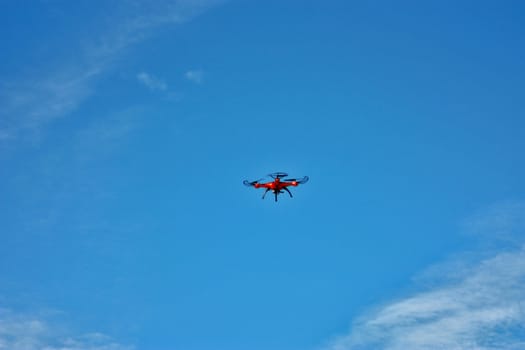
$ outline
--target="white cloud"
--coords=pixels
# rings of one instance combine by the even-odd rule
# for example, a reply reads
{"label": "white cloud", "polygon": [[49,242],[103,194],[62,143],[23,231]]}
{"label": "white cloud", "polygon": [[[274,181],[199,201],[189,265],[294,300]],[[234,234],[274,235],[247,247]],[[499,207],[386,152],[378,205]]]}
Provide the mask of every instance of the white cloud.
{"label": "white cloud", "polygon": [[190,70],[185,73],[185,75],[186,79],[194,83],[199,84],[203,82],[204,74],[205,73],[201,70]]}
{"label": "white cloud", "polygon": [[6,309],[0,309],[0,349],[3,350],[132,350],[133,346],[123,345],[113,340],[109,337],[100,333],[90,333],[82,335],[75,335],[67,334],[62,327],[54,325],[39,316],[23,314],[18,314]]}
{"label": "white cloud", "polygon": [[[431,288],[380,306],[356,320],[349,335],[338,338],[327,348],[333,350],[355,350],[374,349],[397,350],[468,350],[525,349],[525,246],[498,252],[472,265],[466,264],[443,264],[444,272],[448,274],[451,266],[457,267],[450,279],[442,278]],[[476,218],[476,227],[481,228],[481,222],[491,223],[483,229],[490,229],[497,233],[504,229],[517,235],[521,234],[521,226],[509,225],[509,218],[525,217],[525,207],[517,202],[510,206],[499,206],[491,209],[486,216]],[[493,224],[500,220],[502,225]],[[434,274],[440,268],[433,268]]]}
{"label": "white cloud", "polygon": [[137,74],[137,79],[147,87],[151,90],[155,90],[166,91],[167,89],[167,84],[163,81],[160,79],[145,72],[140,72],[142,73]]}

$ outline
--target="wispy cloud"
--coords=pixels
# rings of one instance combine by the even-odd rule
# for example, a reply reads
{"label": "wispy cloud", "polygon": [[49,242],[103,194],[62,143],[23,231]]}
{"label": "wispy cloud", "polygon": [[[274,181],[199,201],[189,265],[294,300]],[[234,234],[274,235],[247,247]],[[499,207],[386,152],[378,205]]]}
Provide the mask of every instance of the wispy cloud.
{"label": "wispy cloud", "polygon": [[203,82],[204,76],[204,72],[201,70],[190,70],[185,73],[185,78],[190,81],[194,83],[199,84]]}
{"label": "wispy cloud", "polygon": [[[221,1],[213,0],[159,0],[155,1],[124,1],[103,27],[91,36],[98,40],[78,38],[80,50],[72,58],[54,65],[54,67],[41,67],[40,71],[45,73],[34,72],[30,78],[20,76],[10,81],[4,81],[0,87],[0,140],[7,140],[15,138],[24,130],[37,130],[48,123],[73,111],[87,98],[93,93],[97,78],[111,69],[117,58],[125,52],[128,47],[145,39],[161,26],[180,24],[193,18]],[[151,79],[150,84],[162,89],[162,84]]]}
{"label": "wispy cloud", "polygon": [[[327,348],[333,350],[355,350],[374,349],[397,350],[492,350],[501,349],[510,350],[525,349],[525,245],[495,253],[473,264],[444,264],[442,269],[434,268],[433,273],[440,272],[445,275],[437,276],[432,288],[405,297],[378,307],[356,320],[349,335],[337,339]],[[496,233],[503,229],[500,225],[494,223],[500,221],[507,233],[512,231],[516,235],[521,234],[520,226],[509,225],[509,218],[525,217],[524,203],[515,202],[511,205],[499,206],[488,211],[485,215],[470,219],[470,223],[479,229],[489,229]],[[450,270],[450,266],[455,266],[454,270]]]}
{"label": "wispy cloud", "polygon": [[102,67],[94,66],[88,67],[73,67],[49,74],[36,79],[23,80],[4,84],[4,92],[0,94],[0,101],[4,107],[0,113],[3,123],[0,127],[0,133],[6,138],[15,137],[18,132],[25,129],[34,129],[54,119],[70,112],[76,108],[78,104],[92,92],[92,81],[100,72]]}
{"label": "wispy cloud", "polygon": [[142,73],[137,74],[137,79],[148,88],[151,90],[155,90],[166,91],[167,89],[167,84],[162,80],[150,74],[145,72],[140,72]]}
{"label": "wispy cloud", "polygon": [[497,203],[488,208],[479,212],[463,221],[462,228],[465,233],[480,238],[484,241],[491,243],[503,242],[517,244],[524,241],[521,235],[517,235],[516,232],[525,232],[525,203],[521,201],[510,200]]}
{"label": "wispy cloud", "polygon": [[80,335],[73,335],[64,331],[64,327],[55,325],[45,319],[41,316],[22,314],[4,309],[0,309],[0,349],[13,350],[133,350],[132,346],[121,344],[107,336],[101,333],[94,332]]}

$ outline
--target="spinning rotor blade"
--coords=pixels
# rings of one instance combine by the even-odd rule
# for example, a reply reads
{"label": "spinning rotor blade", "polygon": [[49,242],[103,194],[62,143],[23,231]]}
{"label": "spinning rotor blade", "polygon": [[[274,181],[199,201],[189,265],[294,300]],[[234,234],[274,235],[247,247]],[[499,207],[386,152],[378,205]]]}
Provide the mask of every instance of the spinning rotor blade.
{"label": "spinning rotor blade", "polygon": [[283,172],[277,172],[267,175],[274,179],[281,178],[288,176],[288,174]]}
{"label": "spinning rotor blade", "polygon": [[251,181],[251,182],[247,180],[245,180],[244,179],[243,184],[246,186],[250,187],[258,183],[263,179],[258,179],[260,180]]}
{"label": "spinning rotor blade", "polygon": [[303,178],[298,179],[292,178],[283,180],[286,182],[294,182],[294,181],[298,183],[298,184],[302,184],[306,183],[309,179],[309,177],[308,176],[304,176]]}

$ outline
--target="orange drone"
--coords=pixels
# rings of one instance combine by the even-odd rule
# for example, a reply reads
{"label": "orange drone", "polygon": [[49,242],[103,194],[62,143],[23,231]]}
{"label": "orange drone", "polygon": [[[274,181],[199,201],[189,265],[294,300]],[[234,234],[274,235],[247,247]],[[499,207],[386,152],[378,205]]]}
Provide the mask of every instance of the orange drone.
{"label": "orange drone", "polygon": [[251,187],[258,188],[262,188],[266,189],[261,199],[264,199],[266,194],[270,191],[274,192],[276,202],[278,199],[278,195],[286,191],[293,198],[292,194],[287,187],[292,186],[297,186],[306,183],[309,179],[308,175],[301,178],[292,178],[282,179],[288,176],[288,174],[283,172],[278,172],[267,175],[273,179],[273,181],[267,182],[259,182],[264,179],[261,179],[253,181],[244,180],[244,185]]}

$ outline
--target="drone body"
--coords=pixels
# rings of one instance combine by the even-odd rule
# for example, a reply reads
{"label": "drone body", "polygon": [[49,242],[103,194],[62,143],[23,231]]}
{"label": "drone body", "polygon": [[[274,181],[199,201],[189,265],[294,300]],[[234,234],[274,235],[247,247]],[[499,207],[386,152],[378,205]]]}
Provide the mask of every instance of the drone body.
{"label": "drone body", "polygon": [[278,195],[286,191],[293,198],[291,191],[286,187],[292,186],[296,187],[300,184],[304,184],[309,180],[308,176],[299,179],[293,178],[280,180],[283,178],[288,176],[288,174],[281,172],[277,172],[267,175],[273,179],[273,181],[267,182],[260,182],[262,179],[251,181],[246,180],[242,183],[247,186],[257,188],[262,188],[266,189],[261,199],[264,199],[266,194],[270,191],[274,192],[276,202],[278,199]]}

